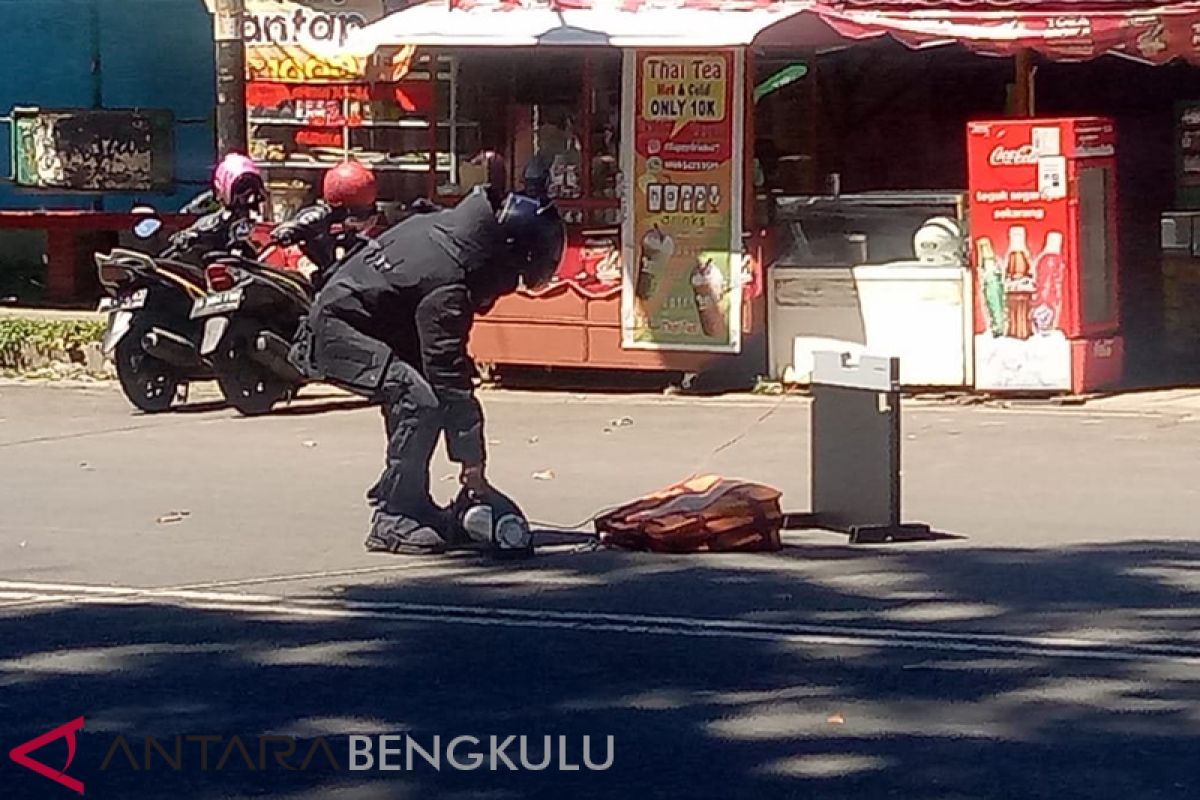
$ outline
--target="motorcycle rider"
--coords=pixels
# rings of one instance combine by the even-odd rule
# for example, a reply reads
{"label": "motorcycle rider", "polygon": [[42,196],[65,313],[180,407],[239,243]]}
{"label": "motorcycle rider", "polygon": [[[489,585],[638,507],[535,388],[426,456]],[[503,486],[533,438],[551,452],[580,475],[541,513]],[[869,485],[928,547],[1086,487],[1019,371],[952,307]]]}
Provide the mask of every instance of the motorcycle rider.
{"label": "motorcycle rider", "polygon": [[366,241],[362,233],[374,225],[376,218],[377,183],[373,172],[358,162],[349,160],[328,171],[323,178],[322,198],[312,205],[302,209],[285,222],[277,226],[271,233],[272,242],[284,246],[298,245],[305,256],[317,269],[310,279],[318,290],[327,282],[337,261],[345,258]]}
{"label": "motorcycle rider", "polygon": [[494,183],[476,188],[454,208],[413,215],[365,245],[341,266],[320,292],[291,352],[294,363],[311,377],[332,382],[381,404],[388,439],[385,471],[367,495],[375,511],[366,545],[369,550],[399,553],[438,553],[453,543],[454,526],[450,512],[435,505],[431,497],[429,467],[438,439],[444,434],[449,458],[461,466],[460,481],[469,491],[487,492],[484,417],[473,388],[474,368],[466,347],[475,314],[485,313],[499,297],[515,291],[520,282],[532,287],[549,279],[557,267],[565,245],[564,227],[554,204],[516,193],[504,196]]}
{"label": "motorcycle rider", "polygon": [[213,251],[232,251],[253,257],[253,247],[246,241],[253,228],[254,220],[267,196],[264,182],[261,173],[253,161],[243,154],[229,153],[216,167],[212,181],[214,198],[220,204],[220,208],[201,217],[189,227],[174,234],[169,241],[178,254],[195,254],[200,256]]}

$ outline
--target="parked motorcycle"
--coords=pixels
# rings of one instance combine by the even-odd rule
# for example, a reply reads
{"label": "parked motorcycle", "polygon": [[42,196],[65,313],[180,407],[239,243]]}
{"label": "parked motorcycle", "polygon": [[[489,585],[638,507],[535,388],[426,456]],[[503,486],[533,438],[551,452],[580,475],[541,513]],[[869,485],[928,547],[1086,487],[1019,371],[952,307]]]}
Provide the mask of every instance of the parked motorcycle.
{"label": "parked motorcycle", "polygon": [[199,354],[211,363],[222,392],[228,403],[245,416],[267,414],[276,403],[291,397],[306,379],[288,360],[288,353],[301,319],[308,311],[315,295],[312,283],[299,271],[280,268],[235,254],[222,254],[210,261],[205,270],[208,293],[194,301],[190,318],[204,326]]}
{"label": "parked motorcycle", "polygon": [[[155,256],[134,250],[115,247],[110,253],[94,255],[100,281],[109,295],[101,301],[99,311],[108,312],[108,325],[102,344],[103,353],[114,360],[121,388],[133,405],[147,414],[169,410],[181,386],[196,380],[212,379],[213,371],[198,352],[202,325],[190,316],[193,303],[206,294],[207,286],[200,251],[172,245]],[[132,231],[141,240],[151,239],[163,225],[152,209],[144,208]],[[230,247],[247,240],[254,227],[249,218],[234,220],[229,226]]]}
{"label": "parked motorcycle", "polygon": [[[194,301],[192,319],[203,320],[204,330],[199,353],[212,364],[226,401],[247,416],[268,413],[275,404],[294,395],[307,379],[288,360],[288,353],[302,318],[307,314],[318,290],[346,256],[367,240],[342,219],[325,218],[325,223],[290,230],[285,236],[278,227],[272,235],[278,249],[267,249],[255,259],[240,254],[216,256],[206,267],[207,296]],[[284,248],[297,246],[313,268],[310,274],[273,265],[268,260],[286,261]]]}

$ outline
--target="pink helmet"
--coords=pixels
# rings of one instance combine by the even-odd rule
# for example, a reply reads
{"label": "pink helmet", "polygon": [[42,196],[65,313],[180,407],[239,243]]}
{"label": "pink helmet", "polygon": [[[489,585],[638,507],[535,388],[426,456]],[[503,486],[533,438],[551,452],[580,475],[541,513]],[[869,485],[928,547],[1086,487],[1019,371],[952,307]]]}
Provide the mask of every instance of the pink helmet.
{"label": "pink helmet", "polygon": [[216,196],[220,203],[227,207],[243,204],[252,205],[255,199],[261,199],[266,192],[261,172],[251,159],[241,153],[229,153],[218,165],[214,173],[213,184]]}

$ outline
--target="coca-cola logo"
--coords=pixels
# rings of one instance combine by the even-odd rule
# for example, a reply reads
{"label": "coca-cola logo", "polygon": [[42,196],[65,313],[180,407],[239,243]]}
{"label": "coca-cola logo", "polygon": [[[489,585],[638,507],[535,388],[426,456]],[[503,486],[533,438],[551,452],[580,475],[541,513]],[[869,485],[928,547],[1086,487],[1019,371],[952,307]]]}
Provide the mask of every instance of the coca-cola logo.
{"label": "coca-cola logo", "polygon": [[1035,165],[1037,161],[1037,154],[1031,143],[1017,148],[1006,148],[1002,145],[997,145],[992,151],[989,157],[989,163],[993,166],[1006,166]]}

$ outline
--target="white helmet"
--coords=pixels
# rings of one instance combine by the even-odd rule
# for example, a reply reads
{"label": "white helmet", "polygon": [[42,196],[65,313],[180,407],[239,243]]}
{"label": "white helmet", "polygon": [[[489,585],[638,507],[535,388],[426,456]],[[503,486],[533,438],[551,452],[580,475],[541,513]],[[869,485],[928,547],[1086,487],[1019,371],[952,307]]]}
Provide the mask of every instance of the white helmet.
{"label": "white helmet", "polygon": [[961,227],[956,220],[944,216],[927,219],[914,235],[913,243],[916,259],[923,263],[933,265],[954,265],[961,264],[963,257],[963,239]]}

